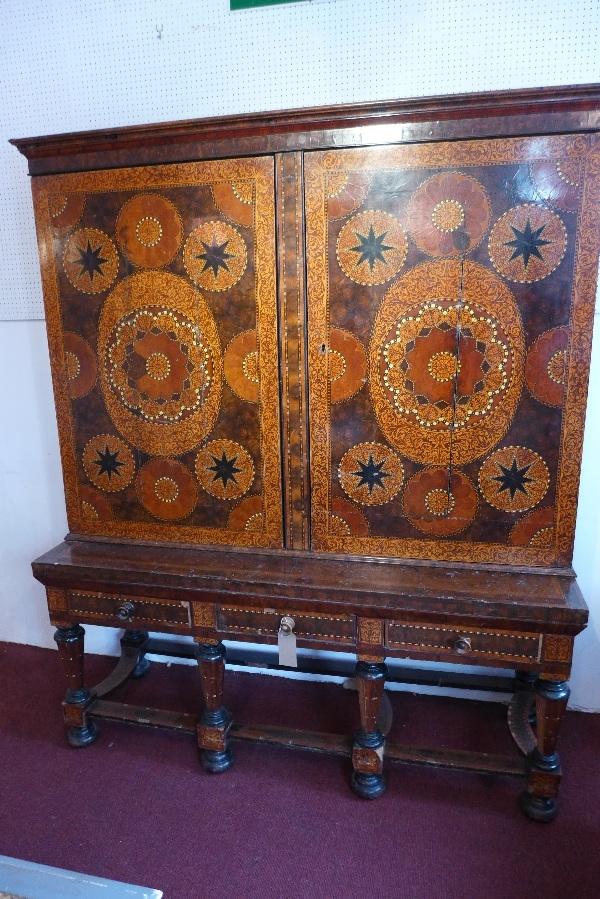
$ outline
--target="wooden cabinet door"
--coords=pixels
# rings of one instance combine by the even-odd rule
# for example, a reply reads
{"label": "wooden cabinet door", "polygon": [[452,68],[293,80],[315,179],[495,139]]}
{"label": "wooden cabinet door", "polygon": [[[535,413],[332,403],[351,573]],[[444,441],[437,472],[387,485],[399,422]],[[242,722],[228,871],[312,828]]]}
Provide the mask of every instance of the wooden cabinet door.
{"label": "wooden cabinet door", "polygon": [[429,559],[550,566],[569,565],[572,551],[592,324],[600,224],[600,155],[596,136],[561,136],[438,143],[309,153],[305,155],[312,509],[312,546],[321,551]]}
{"label": "wooden cabinet door", "polygon": [[273,159],[260,158],[120,169],[34,178],[33,186],[70,530],[76,533],[147,540],[277,547],[282,542]]}

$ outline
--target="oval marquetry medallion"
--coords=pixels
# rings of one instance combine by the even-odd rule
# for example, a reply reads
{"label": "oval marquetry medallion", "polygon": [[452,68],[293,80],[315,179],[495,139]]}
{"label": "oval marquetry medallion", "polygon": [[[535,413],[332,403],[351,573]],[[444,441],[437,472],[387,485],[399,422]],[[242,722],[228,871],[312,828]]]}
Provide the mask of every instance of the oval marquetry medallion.
{"label": "oval marquetry medallion", "polygon": [[482,455],[502,439],[514,415],[521,392],[524,355],[524,341],[520,316],[513,294],[498,276],[476,263],[444,260],[417,266],[399,279],[387,292],[376,316],[369,351],[369,384],[374,411],[386,438],[404,455],[422,464],[448,465],[451,448],[454,464],[463,465]]}
{"label": "oval marquetry medallion", "polygon": [[120,432],[134,445],[153,455],[164,456],[183,453],[197,446],[211,430],[219,410],[222,385],[222,367],[220,343],[215,321],[202,295],[182,277],[160,271],[146,271],[124,278],[106,299],[100,316],[98,345],[101,385],[108,412]]}

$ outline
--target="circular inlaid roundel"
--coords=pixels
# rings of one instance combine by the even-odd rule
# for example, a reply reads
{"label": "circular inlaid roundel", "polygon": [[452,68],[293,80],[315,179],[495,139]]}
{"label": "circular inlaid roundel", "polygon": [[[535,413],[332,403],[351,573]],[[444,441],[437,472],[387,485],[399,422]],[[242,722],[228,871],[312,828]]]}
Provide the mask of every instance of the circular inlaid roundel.
{"label": "circular inlaid roundel", "polygon": [[546,494],[549,484],[549,471],[542,457],[527,447],[517,446],[507,446],[494,452],[482,464],[479,474],[479,489],[488,503],[498,509],[509,512],[519,512],[528,510],[538,504]]}
{"label": "circular inlaid roundel", "polygon": [[355,283],[368,286],[382,284],[394,277],[400,270],[404,264],[407,252],[407,242],[405,233],[399,221],[393,216],[385,212],[376,210],[368,210],[353,216],[342,228],[338,236],[336,249],[338,262],[343,272]]}
{"label": "circular inlaid roundel", "polygon": [[84,449],[82,459],[83,467],[88,478],[95,486],[106,492],[117,492],[128,486],[132,479],[135,472],[135,463],[129,446],[121,439],[115,435],[107,434],[100,434],[90,439]]}
{"label": "circular inlaid roundel", "polygon": [[450,172],[432,176],[420,185],[409,201],[407,216],[408,228],[418,247],[430,256],[448,256],[463,255],[479,244],[489,225],[490,205],[485,189],[475,178],[456,172]]}
{"label": "circular inlaid roundel", "polygon": [[220,342],[215,322],[203,297],[183,278],[163,271],[144,271],[122,280],[106,299],[100,316],[98,346],[101,386],[108,412],[119,431],[134,445],[153,455],[164,456],[186,452],[199,444],[212,428],[218,413],[221,395],[222,369]]}
{"label": "circular inlaid roundel", "polygon": [[244,495],[252,485],[254,478],[254,463],[248,451],[238,443],[227,439],[218,439],[209,442],[198,452],[195,465],[196,473],[199,482],[206,491],[219,499],[230,500],[236,499]]}
{"label": "circular inlaid roundel", "polygon": [[369,175],[362,172],[349,172],[337,171],[327,173],[325,185],[325,192],[327,203],[327,216],[330,221],[339,219],[353,212],[361,206],[367,195],[369,187]]}
{"label": "circular inlaid roundel", "polygon": [[227,348],[224,355],[224,375],[229,386],[236,395],[249,402],[257,403],[259,399],[260,380],[259,375],[259,360],[257,334],[254,329],[242,332],[232,339]]}
{"label": "circular inlaid roundel", "polygon": [[49,197],[49,209],[51,225],[57,234],[64,235],[68,233],[81,219],[85,205],[85,196],[81,194],[70,194],[66,195],[56,195]]}
{"label": "circular inlaid roundel", "polygon": [[521,283],[529,283],[544,279],[556,269],[565,255],[567,240],[566,230],[558,215],[544,207],[534,204],[524,204],[512,208],[499,218],[492,230],[489,241],[489,254],[494,267],[507,279]]}
{"label": "circular inlaid roundel", "polygon": [[515,412],[521,390],[524,353],[524,343],[520,316],[512,293],[496,275],[476,263],[445,260],[417,266],[402,277],[388,290],[376,316],[369,351],[369,382],[373,407],[380,426],[390,443],[411,459],[424,464],[446,465],[451,451],[454,464],[463,465],[484,454],[502,438]]}
{"label": "circular inlaid roundel", "polygon": [[116,225],[116,237],[124,253],[133,264],[142,268],[160,268],[168,264],[175,256],[181,245],[183,233],[182,221],[174,204],[160,195],[148,193],[135,195],[125,203],[119,214]]}
{"label": "circular inlaid roundel", "polygon": [[547,160],[531,163],[530,168],[531,177],[539,199],[564,211],[571,212],[577,211],[583,171],[583,161],[579,158],[567,158],[559,160]]}
{"label": "circular inlaid roundel", "polygon": [[194,229],[186,240],[183,256],[184,265],[190,278],[201,287],[211,291],[223,291],[229,289],[240,280],[246,268],[247,256],[246,244],[240,233],[233,226],[221,221],[208,221]]}
{"label": "circular inlaid roundel", "polygon": [[96,357],[89,343],[78,335],[71,332],[65,332],[63,338],[66,370],[68,381],[69,392],[72,399],[78,399],[89,393],[96,383],[97,373]]}
{"label": "circular inlaid roundel", "polygon": [[343,329],[332,329],[330,333],[328,354],[327,358],[331,400],[334,404],[348,399],[358,392],[366,382],[367,366],[367,358],[365,349],[361,342],[351,333]]}
{"label": "circular inlaid roundel", "polygon": [[396,494],[402,485],[404,477],[404,470],[401,460],[390,447],[374,442],[364,442],[351,447],[341,459],[338,470],[338,477],[343,490],[353,501],[363,505],[379,505],[389,502]]}
{"label": "circular inlaid roundel", "polygon": [[211,185],[213,197],[216,206],[227,218],[245,227],[252,227],[254,219],[254,185],[252,180],[237,182],[216,182]]}
{"label": "circular inlaid roundel", "polygon": [[518,520],[511,530],[509,537],[509,542],[514,545],[540,547],[552,547],[554,536],[555,508],[551,507],[544,507],[531,511]]}
{"label": "circular inlaid roundel", "polygon": [[102,231],[92,228],[82,228],[73,233],[66,242],[63,258],[64,271],[72,285],[78,290],[87,294],[96,294],[105,291],[113,282],[117,274],[119,263],[117,251],[111,239]]}
{"label": "circular inlaid roundel", "polygon": [[242,499],[231,511],[228,518],[228,528],[233,530],[242,531],[259,532],[263,530],[264,526],[264,501],[262,496],[258,495],[251,495]]}
{"label": "circular inlaid roundel", "polygon": [[474,519],[477,509],[478,501],[476,488],[467,476],[456,470],[449,476],[447,467],[424,468],[408,481],[403,494],[403,507],[405,515],[416,528],[425,533],[437,536],[445,536],[457,533],[465,529]]}
{"label": "circular inlaid roundel", "polygon": [[90,523],[96,522],[102,520],[110,520],[112,517],[112,512],[110,504],[107,498],[98,490],[82,485],[78,486],[81,508],[81,512],[83,520]]}
{"label": "circular inlaid roundel", "polygon": [[345,499],[338,497],[333,497],[331,503],[329,525],[329,533],[338,536],[367,536],[369,533],[369,526],[365,517],[361,511],[357,506]]}
{"label": "circular inlaid roundel", "polygon": [[532,395],[539,401],[547,405],[558,407],[562,406],[565,394],[567,373],[568,329],[563,327],[558,327],[545,332],[538,337],[529,350],[525,370],[525,374],[527,385]]}
{"label": "circular inlaid roundel", "polygon": [[144,508],[152,515],[162,520],[178,520],[188,517],[196,506],[198,497],[197,485],[191,472],[179,461],[167,458],[154,458],[144,464],[137,477],[136,486],[139,499]]}

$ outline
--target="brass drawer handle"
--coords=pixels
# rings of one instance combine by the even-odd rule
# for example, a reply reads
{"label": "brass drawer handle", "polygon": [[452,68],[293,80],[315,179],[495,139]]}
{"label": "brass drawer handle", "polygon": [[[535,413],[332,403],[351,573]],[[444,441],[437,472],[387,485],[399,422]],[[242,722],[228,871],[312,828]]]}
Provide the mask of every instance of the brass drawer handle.
{"label": "brass drawer handle", "polygon": [[130,620],[133,615],[135,611],[135,607],[133,603],[129,601],[125,601],[118,608],[115,616],[121,620],[126,621]]}
{"label": "brass drawer handle", "polygon": [[470,652],[472,648],[471,640],[469,637],[459,636],[454,642],[453,647],[455,651],[459,654],[464,654]]}

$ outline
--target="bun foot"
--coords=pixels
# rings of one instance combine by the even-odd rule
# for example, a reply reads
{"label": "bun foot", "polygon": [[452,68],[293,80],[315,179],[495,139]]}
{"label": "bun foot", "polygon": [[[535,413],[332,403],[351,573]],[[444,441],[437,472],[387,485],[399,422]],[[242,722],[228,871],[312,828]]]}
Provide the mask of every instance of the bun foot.
{"label": "bun foot", "polygon": [[382,795],[386,790],[386,784],[382,775],[378,774],[366,774],[354,771],[352,776],[351,783],[352,788],[355,793],[362,798],[367,799],[375,799]]}
{"label": "bun foot", "polygon": [[231,751],[228,749],[224,751],[203,750],[200,755],[202,767],[207,771],[214,774],[223,773],[231,767],[233,760]]}
{"label": "bun foot", "polygon": [[93,743],[97,739],[98,731],[96,724],[92,721],[88,721],[87,725],[80,727],[69,727],[67,730],[67,741],[70,746],[76,748],[83,748]]}
{"label": "bun foot", "polygon": [[521,809],[526,816],[535,821],[542,822],[551,822],[555,817],[558,810],[557,800],[554,798],[538,797],[524,790],[520,797],[520,805]]}

